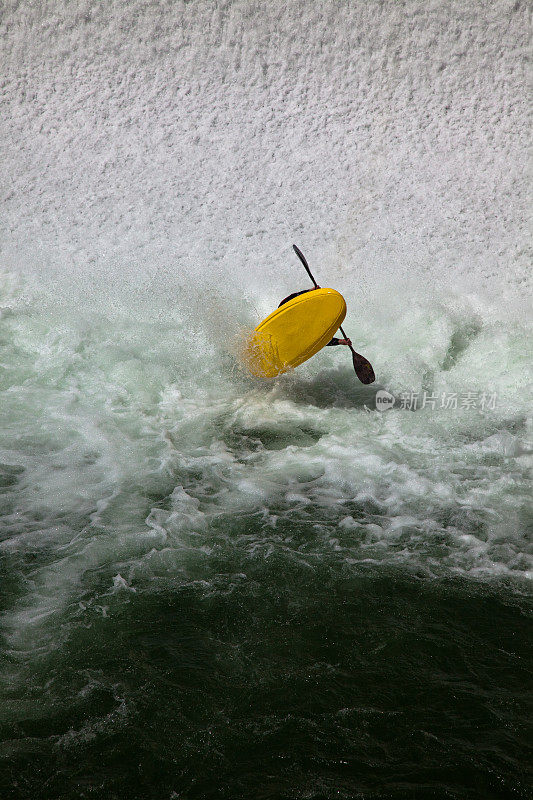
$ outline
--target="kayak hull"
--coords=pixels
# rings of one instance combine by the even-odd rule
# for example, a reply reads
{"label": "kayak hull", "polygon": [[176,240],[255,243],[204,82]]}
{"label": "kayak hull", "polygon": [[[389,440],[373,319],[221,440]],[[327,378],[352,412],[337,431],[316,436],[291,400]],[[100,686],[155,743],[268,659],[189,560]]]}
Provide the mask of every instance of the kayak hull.
{"label": "kayak hull", "polygon": [[325,346],[342,323],[346,314],[346,303],[341,294],[334,289],[324,288],[307,292],[292,299],[273,312],[257,326],[246,344],[244,355],[244,362],[251,373],[258,377],[273,378],[305,362]]}

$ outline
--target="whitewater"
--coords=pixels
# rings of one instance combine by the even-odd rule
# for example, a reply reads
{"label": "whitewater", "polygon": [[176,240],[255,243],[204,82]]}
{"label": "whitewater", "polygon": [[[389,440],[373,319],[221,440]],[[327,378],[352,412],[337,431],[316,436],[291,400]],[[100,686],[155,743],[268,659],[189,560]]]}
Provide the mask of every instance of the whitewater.
{"label": "whitewater", "polygon": [[[20,800],[258,798],[262,800],[356,798],[528,798],[530,789],[532,507],[530,178],[527,158],[530,130],[526,68],[530,22],[526,2],[270,0],[4,1],[0,9],[0,187],[0,797]],[[347,347],[327,348],[294,371],[271,381],[252,378],[237,357],[244,337],[291,292],[311,287],[290,245],[301,247],[319,284],[340,290],[347,302],[346,332],[375,368],[377,383],[363,387],[354,375]]]}

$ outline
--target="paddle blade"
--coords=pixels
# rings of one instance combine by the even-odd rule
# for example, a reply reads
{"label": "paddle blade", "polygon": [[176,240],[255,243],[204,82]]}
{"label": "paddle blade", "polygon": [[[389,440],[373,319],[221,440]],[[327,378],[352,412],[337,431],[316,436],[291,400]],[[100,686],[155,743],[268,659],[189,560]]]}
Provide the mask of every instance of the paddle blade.
{"label": "paddle blade", "polygon": [[297,246],[293,244],[293,248],[298,257],[302,263],[314,285],[316,289],[318,286],[310,270],[309,266],[305,257],[301,251]]}
{"label": "paddle blade", "polygon": [[369,361],[361,355],[356,352],[352,348],[352,356],[354,369],[359,380],[365,385],[373,383],[375,380],[375,373]]}

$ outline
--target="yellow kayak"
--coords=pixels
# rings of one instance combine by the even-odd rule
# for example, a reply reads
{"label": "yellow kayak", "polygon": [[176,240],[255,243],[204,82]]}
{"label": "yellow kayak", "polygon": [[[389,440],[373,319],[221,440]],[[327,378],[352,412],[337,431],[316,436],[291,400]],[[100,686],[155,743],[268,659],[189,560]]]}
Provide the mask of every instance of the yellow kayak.
{"label": "yellow kayak", "polygon": [[273,312],[256,327],[245,347],[244,360],[247,367],[252,374],[258,377],[269,378],[275,377],[299,365],[309,359],[327,344],[344,320],[346,313],[346,304],[342,295],[334,289],[322,288],[307,292],[292,299]]}

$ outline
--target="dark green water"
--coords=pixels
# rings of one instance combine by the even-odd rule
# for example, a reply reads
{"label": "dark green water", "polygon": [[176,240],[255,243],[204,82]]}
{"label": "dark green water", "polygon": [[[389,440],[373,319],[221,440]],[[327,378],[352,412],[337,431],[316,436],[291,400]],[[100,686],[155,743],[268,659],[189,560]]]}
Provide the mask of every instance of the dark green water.
{"label": "dark green water", "polygon": [[[17,675],[3,691],[1,798],[129,798],[458,798],[527,798],[531,699],[531,602],[518,584],[503,580],[492,582],[429,574],[426,569],[364,562],[358,540],[338,526],[339,514],[308,506],[304,512],[285,511],[284,520],[274,528],[262,512],[221,514],[194,548],[196,535],[186,535],[158,576],[133,578],[135,592],[122,585],[109,592],[118,565],[103,563],[79,577],[75,596],[62,614],[52,614],[41,634],[41,645],[30,654],[3,649],[3,676]],[[7,607],[27,591],[36,568],[50,565],[51,554],[31,548],[3,559],[2,600]],[[362,523],[377,510],[369,506],[356,510]]]}
{"label": "dark green water", "polygon": [[[16,723],[2,725],[2,797],[17,798],[383,798],[473,798],[528,797],[528,732],[531,694],[530,603],[506,584],[490,587],[461,579],[430,579],[415,572],[370,566],[353,569],[333,555],[319,558],[306,547],[277,540],[266,558],[248,553],[245,534],[257,531],[258,521],[252,516],[221,523],[237,539],[232,546],[213,538],[213,553],[198,570],[198,579],[185,584],[173,578],[137,585],[137,593],[121,592],[110,600],[105,619],[94,609],[79,622],[57,632],[58,649],[26,670],[23,689],[8,693],[8,703],[18,710]],[[106,575],[86,576],[84,591],[90,595]],[[310,524],[297,526],[301,543],[316,536]]]}

